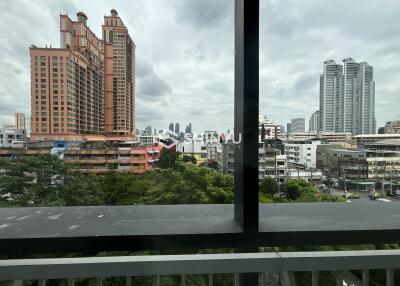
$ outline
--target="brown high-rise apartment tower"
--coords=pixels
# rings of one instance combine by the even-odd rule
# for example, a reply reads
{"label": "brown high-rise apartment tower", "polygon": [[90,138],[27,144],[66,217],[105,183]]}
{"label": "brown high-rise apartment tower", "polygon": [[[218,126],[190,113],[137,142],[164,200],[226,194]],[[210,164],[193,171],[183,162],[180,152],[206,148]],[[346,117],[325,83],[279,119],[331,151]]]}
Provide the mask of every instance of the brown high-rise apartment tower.
{"label": "brown high-rise apartment tower", "polygon": [[[120,70],[128,70],[127,66],[134,66],[134,51],[129,51],[130,57],[126,56],[126,63],[123,62],[123,58],[119,56],[124,48],[118,46],[115,52],[116,60],[114,59],[113,69],[116,79],[111,80],[112,86],[106,85],[113,93],[105,92],[105,80],[109,80],[110,74],[106,71],[105,56],[105,41],[99,38],[87,27],[87,16],[80,11],[75,22],[66,15],[60,15],[60,26],[61,48],[46,47],[42,49],[32,45],[30,49],[31,61],[31,105],[32,119],[31,124],[32,130],[31,139],[56,139],[76,141],[89,140],[128,140],[133,138],[134,132],[134,87],[134,68],[130,69],[130,76],[120,76]],[[112,115],[106,113],[106,95],[118,103],[122,98],[131,100],[125,100],[126,110],[112,107]],[[129,48],[134,49],[134,45],[125,27],[126,35],[130,42]],[[117,88],[123,78],[127,88]],[[120,126],[112,124],[113,129],[109,131],[110,122],[121,122]],[[113,118],[122,118],[120,121],[113,121]],[[121,125],[127,121],[129,125]],[[114,9],[111,14],[116,14]],[[129,120],[124,118],[130,116]]]}
{"label": "brown high-rise apartment tower", "polygon": [[105,72],[105,130],[107,135],[131,135],[135,128],[135,45],[130,36],[126,27],[118,15],[117,11],[113,9],[110,16],[104,16],[103,35],[105,60],[104,64]]}

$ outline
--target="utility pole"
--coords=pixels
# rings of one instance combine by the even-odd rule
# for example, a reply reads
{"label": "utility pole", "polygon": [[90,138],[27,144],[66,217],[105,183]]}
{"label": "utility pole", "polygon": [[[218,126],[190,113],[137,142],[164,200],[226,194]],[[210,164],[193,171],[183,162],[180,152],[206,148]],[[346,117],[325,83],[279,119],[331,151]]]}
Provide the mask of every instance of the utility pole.
{"label": "utility pole", "polygon": [[393,195],[393,163],[392,161],[391,168],[391,195]]}
{"label": "utility pole", "polygon": [[344,182],[344,191],[347,192],[346,177],[345,170],[344,172],[344,167],[342,167],[343,178]]}

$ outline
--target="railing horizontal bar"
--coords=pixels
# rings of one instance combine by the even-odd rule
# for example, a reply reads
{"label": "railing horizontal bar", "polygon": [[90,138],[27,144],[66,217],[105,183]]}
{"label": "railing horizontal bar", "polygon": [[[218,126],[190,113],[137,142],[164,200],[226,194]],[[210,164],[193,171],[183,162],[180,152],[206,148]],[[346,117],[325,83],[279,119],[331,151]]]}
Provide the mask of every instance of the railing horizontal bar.
{"label": "railing horizontal bar", "polygon": [[143,256],[96,257],[76,258],[25,259],[15,260],[0,260],[0,280],[56,279],[103,277],[116,277],[162,275],[198,274],[215,273],[250,273],[261,272],[326,271],[400,268],[400,250],[375,250],[373,251],[349,251],[303,252],[259,253],[204,254],[192,255],[165,255]]}

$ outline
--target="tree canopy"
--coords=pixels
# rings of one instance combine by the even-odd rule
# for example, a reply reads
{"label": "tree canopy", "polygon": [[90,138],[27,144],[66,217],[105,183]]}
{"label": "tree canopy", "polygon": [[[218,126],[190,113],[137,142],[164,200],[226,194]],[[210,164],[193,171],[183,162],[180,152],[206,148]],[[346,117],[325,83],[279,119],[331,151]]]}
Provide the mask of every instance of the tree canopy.
{"label": "tree canopy", "polygon": [[[56,156],[48,155],[33,157],[22,156],[12,159],[0,159],[0,206],[61,206],[112,205],[161,204],[218,204],[233,203],[234,193],[234,181],[232,176],[224,174],[212,168],[195,165],[192,160],[179,159],[174,151],[163,149],[161,156],[162,168],[151,170],[139,175],[111,172],[101,175],[84,174],[66,164]],[[296,202],[335,201],[344,201],[339,197],[322,194],[311,184],[303,180],[289,180],[284,191],[284,197],[276,197],[276,181],[272,178],[265,178],[260,185],[260,203]]]}
{"label": "tree canopy", "polygon": [[267,195],[274,195],[277,191],[277,184],[275,179],[270,177],[266,177],[261,181],[260,188],[260,192]]}

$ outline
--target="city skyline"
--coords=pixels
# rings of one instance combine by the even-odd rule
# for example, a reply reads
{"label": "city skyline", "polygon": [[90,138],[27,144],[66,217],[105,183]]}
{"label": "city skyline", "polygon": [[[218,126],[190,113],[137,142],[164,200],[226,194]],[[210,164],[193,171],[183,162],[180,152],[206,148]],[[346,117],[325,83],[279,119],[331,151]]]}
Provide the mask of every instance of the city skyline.
{"label": "city skyline", "polygon": [[[113,7],[119,12],[137,45],[138,74],[137,91],[137,128],[143,129],[147,124],[163,130],[170,122],[192,122],[198,131],[214,129],[222,131],[233,128],[233,0],[192,2],[188,1],[176,1],[168,5],[159,1],[138,1],[131,3],[100,1],[96,6],[80,1],[39,1],[35,4],[22,1],[4,1],[0,6],[8,11],[2,23],[18,18],[9,28],[11,34],[20,35],[4,43],[0,49],[2,69],[0,80],[0,98],[3,103],[0,108],[0,123],[8,124],[12,122],[15,110],[29,114],[29,61],[28,48],[31,44],[59,46],[58,13],[67,13],[72,17],[79,11],[84,11],[89,18],[88,23],[98,37],[102,33],[97,21]],[[366,61],[375,68],[377,128],[386,122],[398,119],[400,115],[395,103],[400,87],[396,80],[400,65],[396,60],[396,32],[397,28],[395,18],[399,8],[384,9],[379,1],[371,1],[363,6],[363,12],[346,11],[350,4],[340,1],[331,8],[345,12],[339,14],[313,1],[300,4],[290,1],[270,1],[262,3],[261,27],[260,112],[269,115],[282,125],[296,117],[308,117],[318,108],[319,94],[319,75],[323,61],[331,58],[338,59],[351,57],[359,61]],[[373,15],[376,20],[374,24],[367,22],[364,15]],[[47,29],[43,31],[41,18],[46,20]],[[291,49],[291,45],[296,45],[296,53]],[[318,12],[320,18],[311,17]]]}

